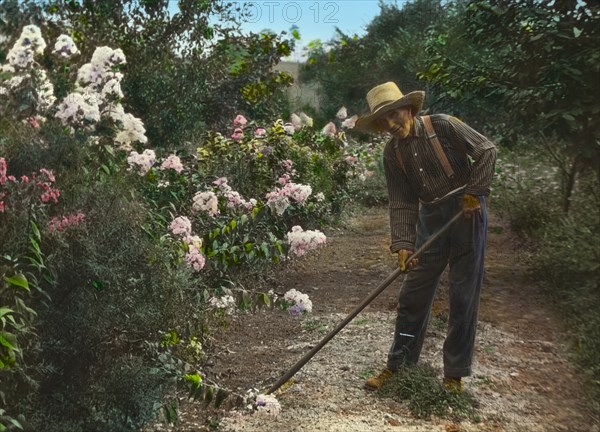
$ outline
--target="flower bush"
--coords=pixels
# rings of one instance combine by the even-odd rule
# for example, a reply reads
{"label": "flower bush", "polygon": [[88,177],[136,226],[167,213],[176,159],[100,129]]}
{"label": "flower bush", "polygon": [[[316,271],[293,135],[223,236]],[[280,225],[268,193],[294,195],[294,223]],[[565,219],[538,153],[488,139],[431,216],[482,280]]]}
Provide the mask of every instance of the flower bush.
{"label": "flower bush", "polygon": [[[0,307],[6,306],[5,316],[29,316],[21,337],[1,352],[4,370],[28,363],[33,367],[11,376],[6,388],[19,390],[0,410],[25,413],[33,424],[57,425],[48,431],[103,427],[113,430],[123,416],[140,426],[153,412],[155,404],[191,367],[190,347],[203,347],[210,338],[210,323],[236,310],[272,305],[277,296],[263,287],[278,263],[288,263],[324,245],[327,237],[321,230],[341,212],[368,165],[368,151],[349,141],[343,132],[323,133],[304,112],[267,123],[236,112],[227,130],[211,131],[180,148],[156,147],[146,138],[144,121],[124,111],[121,68],[128,62],[120,49],[102,46],[94,50],[89,62],[72,68],[64,96],[57,95],[39,56],[54,55],[63,63],[86,60],[70,37],[61,34],[49,54],[39,28],[26,27],[7,58],[0,81],[0,111],[7,114],[0,122],[0,131],[17,131],[0,139],[0,221],[4,227],[1,258],[8,261],[0,266],[6,287]],[[291,314],[300,315],[312,311],[312,303],[306,294],[289,291],[282,300]],[[38,382],[43,388],[51,387],[61,406],[23,382]],[[27,110],[11,109],[20,105],[28,91],[38,99]],[[81,413],[68,427],[65,421],[74,410]],[[50,365],[46,372],[36,371],[43,363]],[[16,335],[16,329],[5,327],[1,330]],[[34,308],[20,303],[26,296]],[[164,334],[176,335],[163,344]]]}

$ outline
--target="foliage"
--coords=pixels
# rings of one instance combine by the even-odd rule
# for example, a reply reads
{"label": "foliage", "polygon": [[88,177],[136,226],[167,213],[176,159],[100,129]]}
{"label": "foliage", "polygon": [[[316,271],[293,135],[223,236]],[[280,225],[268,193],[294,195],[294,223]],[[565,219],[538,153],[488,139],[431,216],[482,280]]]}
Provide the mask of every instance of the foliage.
{"label": "foliage", "polygon": [[476,124],[494,118],[492,128],[505,137],[507,143],[514,144],[521,135],[529,136],[528,142],[541,141],[539,149],[553,157],[561,170],[564,212],[568,212],[570,196],[573,190],[575,177],[582,171],[591,170],[600,178],[599,126],[593,120],[598,114],[597,96],[600,91],[597,77],[600,72],[600,56],[595,48],[600,40],[597,22],[600,10],[595,2],[559,2],[526,0],[514,2],[484,1],[455,2],[452,13],[453,19],[443,23],[432,32],[426,47],[432,58],[429,67],[419,74],[420,78],[440,86],[450,104],[471,105]]}
{"label": "foliage", "polygon": [[423,50],[428,28],[445,17],[444,10],[438,0],[419,0],[405,3],[401,9],[395,4],[379,2],[380,12],[367,27],[365,36],[360,37],[347,35],[338,30],[337,38],[324,44],[314,40],[308,47],[309,59],[300,76],[300,82],[318,82],[323,92],[320,96],[323,102],[322,114],[324,118],[331,118],[339,107],[344,104],[353,112],[364,112],[365,104],[364,98],[369,89],[376,85],[389,80],[396,81],[404,93],[419,89],[420,85],[416,75],[422,66]]}
{"label": "foliage", "polygon": [[600,279],[600,234],[598,226],[600,202],[598,194],[599,186],[596,177],[591,173],[579,176],[573,191],[570,215],[566,218],[560,209],[559,194],[559,172],[536,154],[504,151],[498,159],[497,173],[492,192],[494,209],[510,221],[512,229],[527,236],[532,248],[531,263],[533,275],[555,303],[558,313],[572,329],[574,356],[590,377],[592,400],[596,401],[596,410],[600,399],[600,372],[597,365],[597,359],[600,354],[597,331],[600,318],[598,283]]}
{"label": "foliage", "polygon": [[[33,16],[35,21],[52,40],[64,31],[75,40],[81,52],[81,58],[89,58],[97,46],[121,47],[128,60],[123,88],[128,97],[126,104],[129,111],[138,116],[143,113],[148,130],[148,137],[158,146],[172,148],[202,133],[207,128],[224,126],[221,122],[232,112],[242,111],[257,117],[274,115],[279,106],[273,101],[280,100],[280,90],[292,83],[289,75],[273,71],[272,66],[293,50],[294,39],[270,33],[242,35],[239,31],[239,20],[244,17],[233,3],[187,0],[178,2],[178,9],[174,9],[169,1],[144,1],[126,0],[107,2],[47,0],[43,2],[22,2],[10,1],[0,7],[0,16],[7,16],[6,22],[0,21],[0,34],[17,35],[22,16]],[[44,62],[56,80],[65,72],[77,70],[72,63],[68,68],[48,56]],[[14,41],[10,39],[0,43],[0,54]],[[65,83],[56,83],[60,90]],[[220,18],[216,25],[212,17]]]}
{"label": "foliage", "polygon": [[426,365],[401,366],[398,370],[379,392],[382,396],[401,401],[406,401],[411,412],[418,418],[428,418],[432,416],[453,418],[455,420],[470,419],[477,420],[476,414],[477,402],[470,393],[455,394],[444,389],[439,382],[435,369]]}
{"label": "foliage", "polygon": [[[279,119],[270,122],[248,121],[239,114],[223,131],[193,135],[193,140],[169,152],[164,148],[139,150],[147,142],[145,122],[124,112],[123,66],[131,63],[120,50],[105,47],[94,50],[91,62],[79,69],[77,82],[68,67],[70,59],[63,58],[58,69],[37,26],[28,26],[7,58],[0,84],[4,117],[0,123],[0,219],[2,223],[2,284],[2,387],[11,393],[2,399],[2,423],[18,425],[25,418],[29,428],[50,430],[135,430],[161,409],[172,419],[177,411],[173,401],[161,402],[174,386],[187,383],[184,373],[201,367],[212,329],[237,308],[250,309],[286,302],[262,290],[263,272],[321,245],[325,240],[323,233],[299,227],[320,228],[336,217],[352,195],[352,185],[372,161],[370,150],[347,142],[343,133],[326,135],[307,126],[291,127]],[[203,386],[192,386],[192,398],[220,404],[225,394],[206,378]],[[298,303],[289,309],[310,311],[312,304],[303,293],[295,293]],[[89,82],[81,78],[88,69],[95,73]]]}
{"label": "foliage", "polygon": [[492,200],[494,207],[499,214],[510,222],[511,228],[518,233],[532,237],[539,236],[550,221],[561,217],[559,197],[560,186],[557,177],[557,170],[547,162],[544,164],[537,154],[520,152],[516,153],[504,148],[500,153],[497,160],[495,176],[492,187]]}
{"label": "foliage", "polygon": [[600,278],[600,232],[598,222],[600,218],[600,203],[598,199],[598,183],[593,175],[589,175],[578,182],[570,216],[566,218],[556,218],[546,225],[539,240],[539,246],[533,258],[532,266],[535,277],[545,281],[546,289],[555,302],[566,322],[574,329],[572,333],[575,357],[588,373],[592,397],[597,411],[600,407],[600,370],[597,360],[600,355],[600,347],[598,331],[600,320],[600,295],[598,291],[598,282]]}

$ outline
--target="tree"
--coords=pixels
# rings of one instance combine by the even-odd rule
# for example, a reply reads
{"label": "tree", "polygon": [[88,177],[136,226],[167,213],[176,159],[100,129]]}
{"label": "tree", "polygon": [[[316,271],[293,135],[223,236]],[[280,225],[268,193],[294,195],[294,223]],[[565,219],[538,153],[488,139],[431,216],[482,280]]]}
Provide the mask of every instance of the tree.
{"label": "tree", "polygon": [[338,37],[326,44],[316,42],[309,46],[309,60],[301,75],[301,81],[318,81],[323,90],[324,115],[331,118],[342,104],[353,112],[364,111],[365,96],[369,89],[376,85],[389,80],[397,82],[404,93],[422,88],[415,73],[423,67],[424,47],[429,27],[444,18],[445,11],[439,0],[417,0],[411,3],[407,3],[401,8],[394,4],[379,3],[380,12],[367,27],[367,31],[364,37],[346,35],[338,29]]}
{"label": "tree", "polygon": [[432,57],[429,68],[420,73],[420,77],[434,83],[438,83],[450,99],[473,103],[488,119],[497,116],[496,122],[504,125],[500,130],[507,135],[528,135],[533,137],[556,162],[562,173],[563,185],[563,209],[567,213],[577,173],[593,169],[600,181],[600,126],[594,121],[600,110],[600,54],[596,48],[600,42],[599,6],[591,2],[521,0],[510,2],[487,0],[483,1],[459,1],[454,4],[454,20],[452,25],[437,30],[429,38],[428,51]]}

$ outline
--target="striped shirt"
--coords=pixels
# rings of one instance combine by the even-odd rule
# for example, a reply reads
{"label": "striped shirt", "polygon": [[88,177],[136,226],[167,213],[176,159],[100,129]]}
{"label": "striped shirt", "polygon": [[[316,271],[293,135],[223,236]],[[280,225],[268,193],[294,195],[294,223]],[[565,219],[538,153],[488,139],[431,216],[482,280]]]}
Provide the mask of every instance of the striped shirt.
{"label": "striped shirt", "polygon": [[[427,136],[423,121],[420,117],[416,117],[411,135],[404,139],[394,137],[386,144],[383,157],[388,191],[391,233],[391,251],[395,252],[401,249],[413,250],[416,236],[416,226],[420,201],[427,203],[444,197],[449,193],[466,185],[464,193],[474,195],[488,195],[490,191],[490,183],[493,176],[496,157],[496,147],[487,138],[456,118],[443,114],[430,115],[433,126],[442,147],[455,173],[454,179],[448,178]],[[400,151],[401,166],[395,149]]]}

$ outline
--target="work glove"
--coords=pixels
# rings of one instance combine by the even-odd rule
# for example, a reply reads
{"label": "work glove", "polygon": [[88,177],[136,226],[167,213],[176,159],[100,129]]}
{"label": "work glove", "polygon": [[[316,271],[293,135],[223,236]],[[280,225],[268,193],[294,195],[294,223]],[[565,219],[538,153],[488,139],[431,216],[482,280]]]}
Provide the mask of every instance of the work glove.
{"label": "work glove", "polygon": [[412,270],[418,263],[418,258],[413,259],[410,263],[407,263],[409,257],[413,254],[413,250],[402,249],[398,251],[398,260],[399,266],[402,272],[407,272],[405,271]]}
{"label": "work glove", "polygon": [[481,208],[479,198],[476,196],[468,194],[464,194],[463,199],[462,206],[464,215],[469,218],[474,214],[480,211]]}

